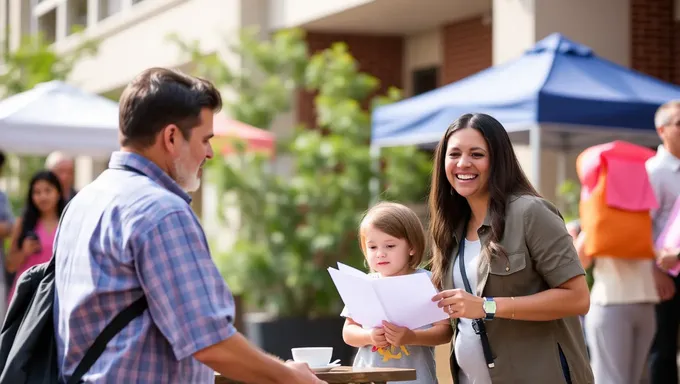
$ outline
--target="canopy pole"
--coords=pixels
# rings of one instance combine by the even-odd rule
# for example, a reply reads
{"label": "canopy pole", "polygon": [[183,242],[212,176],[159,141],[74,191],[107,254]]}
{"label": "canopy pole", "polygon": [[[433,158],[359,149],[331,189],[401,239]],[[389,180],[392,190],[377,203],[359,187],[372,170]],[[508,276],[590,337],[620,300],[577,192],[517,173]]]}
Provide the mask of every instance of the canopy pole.
{"label": "canopy pole", "polygon": [[370,206],[374,205],[378,202],[380,193],[380,159],[381,149],[379,146],[371,145],[370,150],[371,164],[371,168],[373,175],[370,181],[369,185],[370,199]]}
{"label": "canopy pole", "polygon": [[530,148],[531,152],[532,168],[531,181],[535,189],[540,193],[541,189],[540,181],[541,169],[541,128],[539,124],[533,124],[530,129]]}

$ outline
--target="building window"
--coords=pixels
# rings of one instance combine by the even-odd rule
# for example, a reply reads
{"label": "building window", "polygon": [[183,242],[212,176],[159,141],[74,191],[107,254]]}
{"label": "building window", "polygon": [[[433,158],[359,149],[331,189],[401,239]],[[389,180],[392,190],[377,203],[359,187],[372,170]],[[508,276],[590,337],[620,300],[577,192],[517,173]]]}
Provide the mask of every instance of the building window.
{"label": "building window", "polygon": [[[437,88],[439,84],[439,67],[429,67],[416,70],[412,72],[413,96],[428,92]],[[434,155],[434,147],[425,146],[419,148],[420,151],[425,152],[428,156],[433,157]]]}
{"label": "building window", "polygon": [[84,28],[87,27],[88,9],[88,0],[69,0],[67,4],[67,34],[73,33],[76,27],[80,27]]}
{"label": "building window", "polygon": [[436,89],[438,86],[439,71],[439,67],[431,67],[427,68],[419,69],[413,71],[413,75],[412,79],[413,83],[413,96],[417,95]]}
{"label": "building window", "polygon": [[45,43],[50,44],[54,43],[56,39],[56,8],[49,11],[38,17],[37,23],[38,29],[44,39]]}
{"label": "building window", "polygon": [[105,19],[121,11],[122,7],[122,0],[99,0],[98,9],[98,15],[97,19],[100,21]]}

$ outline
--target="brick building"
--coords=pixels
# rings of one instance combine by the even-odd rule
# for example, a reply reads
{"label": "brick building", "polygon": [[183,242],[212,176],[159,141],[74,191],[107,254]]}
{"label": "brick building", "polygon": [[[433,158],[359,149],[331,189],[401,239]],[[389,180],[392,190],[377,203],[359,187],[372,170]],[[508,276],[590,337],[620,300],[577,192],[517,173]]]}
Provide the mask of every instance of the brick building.
{"label": "brick building", "polygon": [[[69,32],[73,25],[86,25],[86,35],[101,39],[100,51],[96,57],[80,63],[73,74],[71,81],[89,91],[116,96],[133,75],[150,66],[182,67],[185,63],[166,37],[174,31],[186,39],[199,39],[205,53],[216,52],[229,62],[238,64],[240,59],[224,50],[223,35],[254,23],[261,26],[263,34],[281,28],[297,26],[307,29],[311,50],[322,49],[339,40],[346,41],[362,69],[378,77],[383,86],[400,86],[410,96],[459,80],[480,70],[516,57],[537,41],[554,32],[560,32],[574,40],[592,47],[600,56],[668,81],[680,82],[680,0],[420,0],[33,0],[0,0],[0,38],[6,50],[16,48],[23,34],[39,31],[52,40],[58,49],[67,50],[73,47],[80,37]],[[273,131],[284,136],[296,122],[314,123],[312,95],[300,90],[294,97],[295,112],[278,120]],[[542,155],[539,190],[552,199],[558,178],[555,171],[556,155],[547,149]],[[101,165],[79,168],[79,184],[86,183],[101,169]],[[528,148],[518,146],[517,151],[527,174],[532,172]],[[573,164],[573,154],[567,158],[567,164]],[[575,176],[571,165],[567,178]]]}

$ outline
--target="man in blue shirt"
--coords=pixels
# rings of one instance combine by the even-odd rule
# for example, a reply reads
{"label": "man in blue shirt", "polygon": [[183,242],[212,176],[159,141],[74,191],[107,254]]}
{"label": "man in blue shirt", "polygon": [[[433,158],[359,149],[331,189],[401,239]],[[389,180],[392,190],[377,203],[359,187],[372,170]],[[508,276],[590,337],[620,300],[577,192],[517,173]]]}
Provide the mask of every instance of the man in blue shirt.
{"label": "man in blue shirt", "polygon": [[191,208],[188,192],[198,190],[203,164],[214,155],[209,142],[213,134],[213,115],[221,106],[220,94],[209,82],[166,69],[153,68],[143,72],[130,83],[121,96],[119,115],[121,150],[112,155],[108,169],[76,195],[65,212],[55,240],[56,292],[54,317],[61,382],[68,379],[90,345],[114,316],[144,294],[148,302],[148,310],[133,321],[109,342],[106,350],[83,378],[86,383],[172,383],[213,384],[215,371],[238,381],[262,383],[321,383],[306,364],[283,363],[253,347],[234,327],[234,303],[232,295],[212,260],[203,230]]}

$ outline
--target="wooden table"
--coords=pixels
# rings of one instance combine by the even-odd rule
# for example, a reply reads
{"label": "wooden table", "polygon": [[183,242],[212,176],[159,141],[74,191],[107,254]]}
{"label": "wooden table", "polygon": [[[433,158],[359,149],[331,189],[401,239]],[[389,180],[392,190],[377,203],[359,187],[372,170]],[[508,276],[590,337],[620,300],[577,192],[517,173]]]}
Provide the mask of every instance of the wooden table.
{"label": "wooden table", "polygon": [[[316,376],[330,384],[384,384],[388,382],[410,381],[416,379],[416,373],[415,369],[381,368],[366,368],[339,367],[333,368],[330,372],[318,373]],[[216,375],[215,384],[239,384],[220,375]]]}

